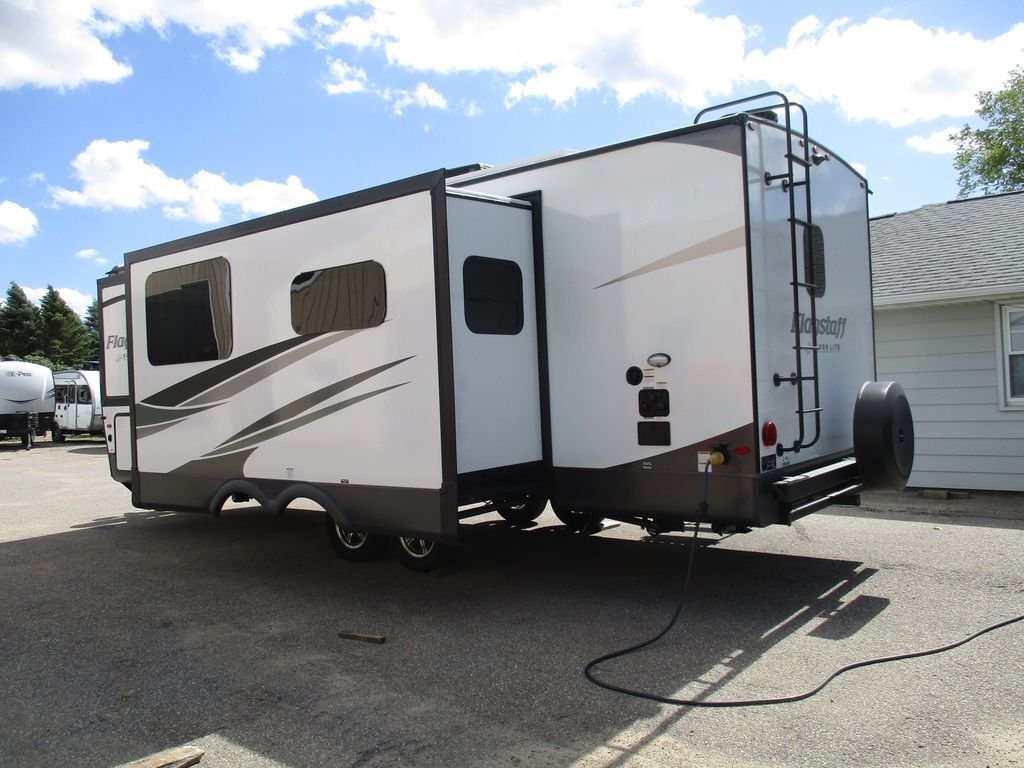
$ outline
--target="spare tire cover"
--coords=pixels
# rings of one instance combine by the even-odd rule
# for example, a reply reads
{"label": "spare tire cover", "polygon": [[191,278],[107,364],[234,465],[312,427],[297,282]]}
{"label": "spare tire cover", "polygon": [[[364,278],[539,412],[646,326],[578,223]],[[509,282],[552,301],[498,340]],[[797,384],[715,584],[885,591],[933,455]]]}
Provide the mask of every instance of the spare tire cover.
{"label": "spare tire cover", "polygon": [[855,407],[853,429],[855,457],[862,482],[867,488],[901,490],[905,487],[913,466],[914,450],[914,433],[911,409],[901,386],[895,382],[866,382],[860,389]]}

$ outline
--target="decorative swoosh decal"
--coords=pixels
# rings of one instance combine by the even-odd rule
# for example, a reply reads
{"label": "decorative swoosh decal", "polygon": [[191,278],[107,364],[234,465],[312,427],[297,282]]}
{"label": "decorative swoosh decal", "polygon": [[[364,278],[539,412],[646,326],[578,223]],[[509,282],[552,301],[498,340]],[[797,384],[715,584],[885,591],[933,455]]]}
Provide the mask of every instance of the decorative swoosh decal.
{"label": "decorative swoosh decal", "polygon": [[287,433],[316,421],[358,403],[402,386],[411,382],[404,382],[376,390],[349,399],[306,415],[279,424],[249,437],[224,444],[204,455],[203,459],[226,455],[255,446],[265,441]]}
{"label": "decorative swoosh decal", "polygon": [[186,406],[205,404],[229,399],[240,392],[277,372],[310,355],[356,334],[358,330],[329,334],[306,345],[256,366],[250,370],[183,403]]}
{"label": "decorative swoosh decal", "polygon": [[186,417],[209,409],[221,403],[193,408],[158,408],[144,403],[140,403],[136,406],[135,419],[136,426],[140,428],[180,420]]}
{"label": "decorative swoosh decal", "polygon": [[291,402],[263,417],[229,438],[222,445],[233,442],[253,433],[260,431],[292,418],[327,400],[343,391],[352,387],[380,373],[411,359],[413,355],[370,369],[329,385]]}
{"label": "decorative swoosh decal", "polygon": [[309,342],[315,336],[297,336],[245,354],[203,371],[171,386],[147,398],[143,402],[151,406],[166,407],[177,407],[235,376],[283,352]]}
{"label": "decorative swoosh decal", "polygon": [[644,266],[595,287],[597,289],[656,271],[726,251],[745,247],[745,231],[744,227],[739,227],[654,261]]}

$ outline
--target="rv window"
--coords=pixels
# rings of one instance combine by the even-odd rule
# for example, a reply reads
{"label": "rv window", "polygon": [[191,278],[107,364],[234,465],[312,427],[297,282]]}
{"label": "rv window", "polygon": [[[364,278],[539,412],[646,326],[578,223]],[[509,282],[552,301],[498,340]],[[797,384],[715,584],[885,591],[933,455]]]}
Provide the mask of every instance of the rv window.
{"label": "rv window", "polygon": [[474,255],[464,261],[463,275],[465,303],[464,312],[467,326],[472,333],[511,335],[517,334],[522,330],[524,321],[522,272],[518,264],[513,261],[483,257]]}
{"label": "rv window", "polygon": [[230,300],[230,273],[227,261],[221,257],[153,273],[146,279],[147,354],[152,365],[164,365],[223,359],[230,356],[232,345],[232,326]]}
{"label": "rv window", "polygon": [[386,311],[386,284],[383,266],[375,260],[301,273],[291,283],[291,323],[296,334],[310,334],[375,327],[384,322]]}
{"label": "rv window", "polygon": [[826,290],[825,255],[825,249],[823,235],[821,228],[815,224],[805,229],[805,250],[804,254],[805,270],[805,282],[814,286],[814,288],[808,288],[808,292],[813,294],[815,298],[822,298]]}
{"label": "rv window", "polygon": [[91,395],[88,386],[77,386],[77,402],[80,404],[91,404]]}
{"label": "rv window", "polygon": [[69,401],[69,387],[66,385],[59,385],[55,387],[55,401],[59,404],[67,404]]}

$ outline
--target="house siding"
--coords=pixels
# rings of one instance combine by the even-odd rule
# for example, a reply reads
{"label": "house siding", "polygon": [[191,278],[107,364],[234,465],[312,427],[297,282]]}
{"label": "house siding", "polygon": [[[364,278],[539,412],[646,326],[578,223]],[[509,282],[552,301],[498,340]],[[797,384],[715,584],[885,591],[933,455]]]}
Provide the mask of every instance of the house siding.
{"label": "house siding", "polygon": [[875,308],[876,356],[878,380],[896,380],[904,387],[913,412],[915,427],[915,462],[909,486],[1000,491],[1024,491],[1024,410],[1001,409],[998,360],[1002,350],[992,302],[974,302],[919,308]]}

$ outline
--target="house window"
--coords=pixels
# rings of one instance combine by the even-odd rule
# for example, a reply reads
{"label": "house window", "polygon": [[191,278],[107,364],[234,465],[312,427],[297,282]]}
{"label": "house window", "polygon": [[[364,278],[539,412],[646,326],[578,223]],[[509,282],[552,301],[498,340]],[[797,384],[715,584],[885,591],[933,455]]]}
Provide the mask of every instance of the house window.
{"label": "house window", "polygon": [[467,257],[463,269],[463,282],[465,302],[464,311],[467,326],[472,333],[483,334],[516,335],[522,330],[524,321],[522,272],[518,264],[512,261],[478,256]]}
{"label": "house window", "polygon": [[146,280],[145,300],[147,352],[150,363],[155,366],[224,359],[230,356],[232,345],[232,327],[230,293],[230,274],[228,262],[221,257],[152,273]]}
{"label": "house window", "polygon": [[294,278],[291,284],[291,323],[296,334],[310,334],[375,327],[383,323],[386,315],[386,287],[384,267],[376,261],[362,262],[303,273]]}
{"label": "house window", "polygon": [[1007,403],[1013,405],[1024,405],[1024,306],[1003,306],[1002,311],[1002,326],[1006,397]]}

